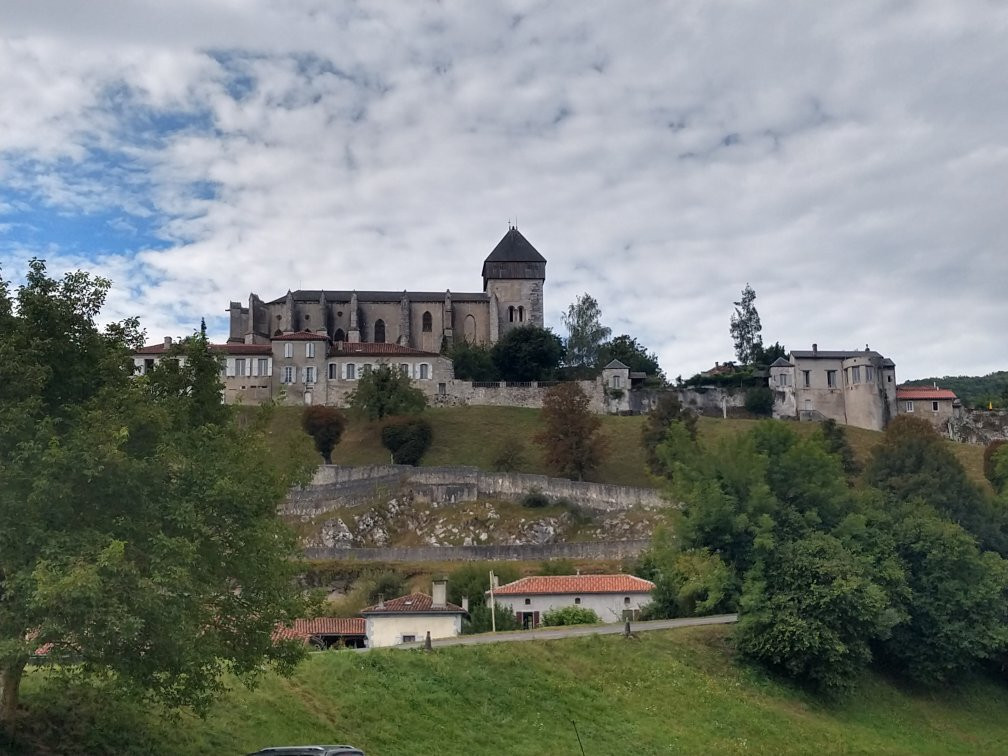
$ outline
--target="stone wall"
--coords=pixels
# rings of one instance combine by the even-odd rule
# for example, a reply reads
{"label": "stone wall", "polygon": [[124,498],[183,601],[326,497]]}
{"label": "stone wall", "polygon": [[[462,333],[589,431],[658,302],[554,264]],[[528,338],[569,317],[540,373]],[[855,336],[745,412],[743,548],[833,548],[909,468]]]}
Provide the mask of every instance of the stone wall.
{"label": "stone wall", "polygon": [[312,560],[325,560],[330,559],[362,561],[416,562],[467,561],[538,561],[550,559],[619,559],[635,557],[648,548],[651,543],[647,539],[617,542],[577,542],[542,544],[467,546],[439,546],[395,548],[309,548],[304,550],[305,556]]}
{"label": "stone wall", "polygon": [[390,491],[407,489],[414,500],[441,503],[467,502],[484,498],[517,501],[531,491],[539,491],[553,500],[565,499],[585,509],[603,512],[625,511],[635,507],[647,509],[665,508],[671,505],[657,490],[617,485],[582,482],[531,474],[486,472],[474,467],[416,467],[397,465],[354,467],[323,465],[318,469],[310,486],[293,490],[281,506],[280,513],[287,516],[313,517],[330,509],[332,500],[337,499],[344,505],[372,498],[384,488]]}
{"label": "stone wall", "polygon": [[955,441],[985,445],[995,440],[1008,440],[1008,410],[974,410],[964,409],[960,417],[951,419],[941,431],[950,438]]}
{"label": "stone wall", "polygon": [[[427,397],[433,406],[510,406],[530,408],[542,408],[545,391],[556,383],[552,382],[508,382],[504,381],[484,382],[477,382],[458,380],[446,381],[444,394]],[[605,395],[599,381],[577,381],[579,385],[589,398],[591,411],[601,414],[605,411]]]}

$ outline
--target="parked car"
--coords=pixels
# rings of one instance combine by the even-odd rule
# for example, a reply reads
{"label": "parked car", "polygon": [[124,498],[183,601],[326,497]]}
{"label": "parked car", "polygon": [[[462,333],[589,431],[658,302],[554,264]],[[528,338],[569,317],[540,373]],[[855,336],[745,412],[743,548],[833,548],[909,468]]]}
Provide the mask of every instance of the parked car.
{"label": "parked car", "polygon": [[266,747],[247,756],[365,756],[363,751],[349,745],[306,745],[302,746],[290,746]]}

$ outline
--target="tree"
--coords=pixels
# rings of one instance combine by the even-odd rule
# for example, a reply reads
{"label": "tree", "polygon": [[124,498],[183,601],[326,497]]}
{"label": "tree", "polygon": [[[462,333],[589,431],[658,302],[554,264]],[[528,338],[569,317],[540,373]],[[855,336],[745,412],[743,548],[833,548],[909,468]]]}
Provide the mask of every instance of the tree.
{"label": "tree", "polygon": [[651,602],[646,608],[647,619],[660,619],[713,614],[734,609],[739,590],[737,578],[733,570],[717,556],[704,549],[681,551],[675,548],[659,548],[652,548],[647,573],[640,576],[655,582]]}
{"label": "tree", "polygon": [[430,445],[433,433],[431,425],[425,420],[416,418],[398,423],[387,425],[382,429],[381,438],[383,446],[390,451],[395,464],[418,465],[420,460]]}
{"label": "tree", "polygon": [[745,365],[753,364],[762,352],[762,343],[760,318],[755,306],[756,293],[747,282],[740,301],[734,302],[735,309],[730,322],[730,331],[734,344],[735,352],[740,364]]}
{"label": "tree", "polygon": [[662,386],[666,385],[667,380],[655,354],[649,351],[634,338],[624,334],[608,341],[601,345],[596,367],[601,368],[615,359],[623,363],[632,371],[645,373],[656,383]]}
{"label": "tree", "polygon": [[346,419],[342,412],[333,407],[321,405],[312,405],[305,408],[302,414],[302,427],[312,438],[316,448],[326,464],[332,464],[332,451],[339,442],[344,431],[346,423]]}
{"label": "tree", "polygon": [[562,383],[547,390],[544,397],[542,415],[544,427],[533,439],[544,448],[544,455],[547,466],[561,476],[579,480],[599,466],[607,450],[607,440],[600,434],[601,422],[589,409],[589,399],[577,383]]}
{"label": "tree", "polygon": [[772,345],[765,348],[761,344],[754,358],[754,363],[762,365],[770,365],[779,358],[787,358],[787,349],[777,341]]}
{"label": "tree", "polygon": [[493,617],[489,606],[482,604],[470,607],[468,618],[463,618],[462,627],[462,634],[471,634],[491,632],[495,626],[497,632],[521,629],[521,624],[516,614],[509,606],[495,602],[495,611]]}
{"label": "tree", "polygon": [[477,381],[493,381],[500,380],[500,374],[494,363],[492,348],[482,344],[475,344],[465,340],[461,340],[453,345],[448,355],[452,361],[455,378],[460,380]]}
{"label": "tree", "polygon": [[471,562],[459,566],[449,575],[447,591],[449,602],[461,605],[463,597],[468,599],[471,611],[474,607],[485,606],[486,602],[486,592],[490,588],[489,575],[491,570],[495,573],[501,585],[517,580],[520,575],[518,570],[513,563]]}
{"label": "tree", "polygon": [[746,410],[755,415],[769,417],[772,413],[774,400],[772,391],[766,386],[754,386],[746,390],[744,405]]}
{"label": "tree", "polygon": [[568,308],[567,313],[562,317],[569,334],[566,343],[566,364],[571,368],[590,369],[598,365],[598,357],[601,345],[610,337],[611,330],[601,324],[601,311],[597,302],[593,297],[586,293],[577,298]]}
{"label": "tree", "polygon": [[411,385],[410,379],[405,373],[384,364],[363,373],[359,379],[357,386],[348,398],[349,405],[356,411],[373,420],[380,419],[390,415],[417,414],[427,407],[427,402],[423,392]]}
{"label": "tree", "polygon": [[835,455],[840,459],[843,470],[849,475],[857,475],[860,471],[861,467],[854,454],[853,449],[847,438],[845,428],[829,417],[821,423],[819,429],[824,447],[831,453]]}
{"label": "tree", "polygon": [[871,566],[865,560],[849,551],[837,538],[816,532],[804,539],[777,544],[775,548],[762,550],[754,567],[747,576],[740,603],[740,617],[735,636],[737,647],[742,654],[776,668],[821,690],[842,690],[850,687],[860,672],[872,659],[871,644],[874,639],[885,635],[893,618],[887,611],[888,601],[884,590],[873,582]]}
{"label": "tree", "polygon": [[1008,446],[1008,442],[1001,440],[993,440],[985,448],[983,456],[983,467],[984,475],[996,491],[1001,491],[1008,482],[1008,453],[1000,450]]}
{"label": "tree", "polygon": [[536,381],[553,379],[564,354],[562,341],[551,330],[534,326],[525,326],[509,330],[491,349],[491,358],[497,379],[512,381]]}
{"label": "tree", "polygon": [[[0,288],[0,494],[0,718],[8,723],[16,714],[21,675],[33,648],[50,643],[53,660],[74,659],[74,674],[115,679],[121,687],[172,705],[205,706],[224,686],[225,670],[250,683],[262,672],[264,661],[288,671],[304,651],[299,646],[272,642],[274,626],[303,615],[305,605],[292,580],[297,570],[295,535],[275,516],[276,507],[293,482],[307,480],[307,467],[296,478],[279,472],[266,447],[262,425],[238,429],[227,407],[221,412],[208,405],[218,378],[186,360],[192,384],[181,394],[155,373],[149,380],[134,379],[131,352],[142,339],[135,319],[99,330],[95,324],[110,283],[81,272],[50,279],[42,262],[34,259],[14,299],[6,282]],[[215,364],[215,358],[198,338],[189,344],[199,363]]]}
{"label": "tree", "polygon": [[642,427],[642,436],[641,441],[644,448],[648,464],[654,474],[660,473],[656,450],[665,437],[670,426],[674,423],[683,423],[691,439],[695,440],[697,432],[697,415],[691,410],[683,406],[678,393],[668,392],[662,395],[655,406],[648,414]]}

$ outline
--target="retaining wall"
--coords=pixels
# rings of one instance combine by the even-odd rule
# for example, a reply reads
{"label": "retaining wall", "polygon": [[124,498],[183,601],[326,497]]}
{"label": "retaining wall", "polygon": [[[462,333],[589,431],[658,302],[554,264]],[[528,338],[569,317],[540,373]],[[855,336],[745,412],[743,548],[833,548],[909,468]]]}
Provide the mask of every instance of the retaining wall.
{"label": "retaining wall", "polygon": [[532,561],[563,558],[574,559],[619,559],[637,556],[651,545],[649,540],[635,540],[618,542],[584,542],[545,544],[469,546],[439,546],[396,548],[310,548],[304,550],[305,556],[312,560],[325,560],[329,559],[361,561],[414,562],[466,561]]}
{"label": "retaining wall", "polygon": [[474,467],[415,467],[400,465],[352,467],[324,465],[317,470],[312,484],[292,491],[280,509],[280,514],[312,517],[331,508],[334,499],[345,505],[365,499],[371,499],[384,488],[390,491],[408,489],[415,500],[441,504],[470,501],[487,498],[517,501],[532,491],[539,491],[554,500],[566,499],[585,509],[607,512],[623,511],[636,507],[652,509],[672,506],[656,489],[582,482],[531,474],[486,472]]}

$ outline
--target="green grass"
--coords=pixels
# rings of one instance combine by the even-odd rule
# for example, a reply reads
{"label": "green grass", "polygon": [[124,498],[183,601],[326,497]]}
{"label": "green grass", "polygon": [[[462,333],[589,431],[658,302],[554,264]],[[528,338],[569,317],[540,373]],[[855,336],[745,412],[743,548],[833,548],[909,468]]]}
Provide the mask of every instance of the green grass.
{"label": "green grass", "polygon": [[[426,466],[467,465],[490,470],[502,444],[516,440],[523,445],[525,459],[521,472],[548,474],[540,449],[531,439],[540,429],[540,410],[511,407],[469,407],[430,408],[423,414],[433,427],[433,443],[421,463]],[[601,418],[603,430],[610,442],[610,452],[604,464],[590,477],[592,481],[653,488],[660,484],[649,474],[640,438],[643,416],[606,416]],[[351,419],[342,439],[333,454],[333,462],[343,465],[388,464],[390,455],[380,442],[381,423]],[[272,415],[271,432],[275,444],[282,453],[315,454],[300,427],[301,408],[277,407]],[[698,425],[700,441],[706,445],[717,443],[719,439],[745,432],[761,420],[701,417]],[[985,488],[990,488],[982,472],[983,446],[946,441],[971,478]],[[863,463],[867,460],[873,447],[881,441],[883,433],[852,427],[844,427],[857,458]],[[800,434],[812,434],[818,427],[817,423],[789,423]]]}
{"label": "green grass", "polygon": [[349,742],[381,756],[428,754],[580,754],[570,720],[575,721],[587,754],[746,753],[843,753],[902,754],[1004,753],[1008,739],[1008,695],[1001,684],[983,680],[936,692],[908,691],[878,676],[867,675],[855,696],[836,702],[822,701],[757,669],[734,663],[727,645],[729,628],[714,627],[641,634],[639,641],[615,636],[423,651],[329,652],[313,655],[290,680],[268,676],[256,691],[237,689],[212,708],[205,720],[185,714],[178,723],[167,722],[127,701],[79,697],[40,687],[37,672],[26,681],[26,702],[36,712],[14,753],[96,752],[163,754],[235,754],[271,744]]}

